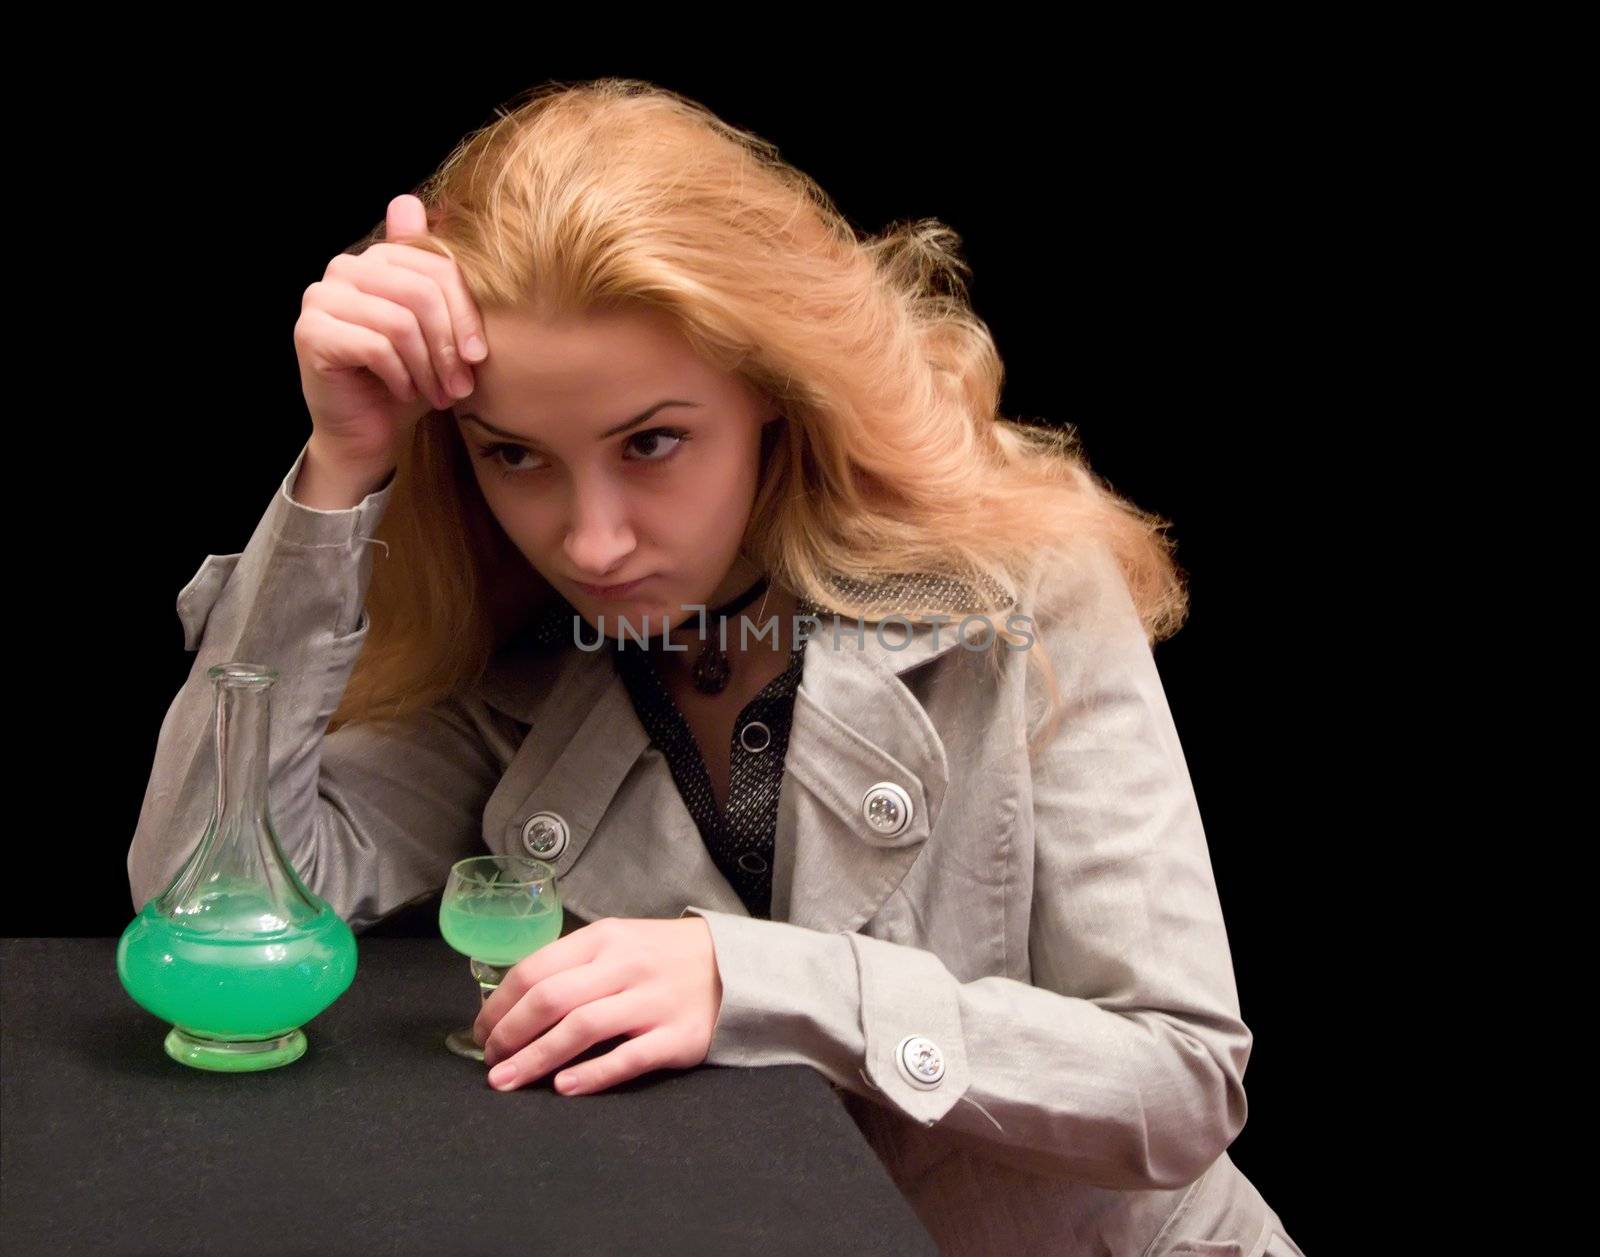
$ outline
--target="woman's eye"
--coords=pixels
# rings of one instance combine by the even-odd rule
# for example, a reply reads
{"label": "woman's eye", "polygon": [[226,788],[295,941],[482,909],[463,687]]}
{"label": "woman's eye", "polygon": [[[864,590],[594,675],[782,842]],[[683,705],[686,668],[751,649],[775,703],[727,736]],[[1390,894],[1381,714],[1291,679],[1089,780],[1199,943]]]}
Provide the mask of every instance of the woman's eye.
{"label": "woman's eye", "polygon": [[[638,454],[627,460],[648,463],[659,463],[671,458],[690,437],[685,430],[671,428],[659,428],[633,434],[624,445],[639,450]],[[534,458],[533,452],[520,445],[500,442],[477,446],[478,454],[504,475],[537,471],[543,468],[543,463],[527,463],[518,461],[524,456]]]}
{"label": "woman's eye", "polygon": [[628,445],[638,442],[642,443],[642,455],[637,461],[663,461],[674,453],[689,437],[683,430],[666,428],[657,428],[636,434],[630,438]]}
{"label": "woman's eye", "polygon": [[531,453],[525,447],[504,443],[494,443],[478,447],[480,456],[489,460],[502,471],[509,472],[529,470],[526,466],[513,465],[501,455],[525,455]]}

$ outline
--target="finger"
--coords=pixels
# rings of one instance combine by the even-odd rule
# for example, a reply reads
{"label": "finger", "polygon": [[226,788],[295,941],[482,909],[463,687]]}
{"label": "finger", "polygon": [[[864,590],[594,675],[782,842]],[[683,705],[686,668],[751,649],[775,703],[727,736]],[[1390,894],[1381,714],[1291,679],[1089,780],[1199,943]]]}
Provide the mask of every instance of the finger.
{"label": "finger", "polygon": [[532,986],[561,971],[589,963],[598,952],[603,936],[597,920],[540,948],[516,964],[505,974],[496,990],[483,1001],[473,1027],[473,1038],[480,1046],[485,1044],[500,1018],[511,1008],[515,1006]]}
{"label": "finger", "polygon": [[367,292],[353,284],[346,273],[324,282],[316,299],[316,307],[342,321],[368,329],[388,339],[419,390],[440,409],[447,409],[455,400],[443,386],[436,374],[424,335],[415,313],[409,305]]}
{"label": "finger", "polygon": [[496,1089],[509,1090],[536,1080],[598,1042],[620,1035],[642,1031],[638,998],[630,989],[581,1006],[572,1011],[547,1033],[490,1070],[489,1081]]}
{"label": "finger", "polygon": [[387,241],[395,241],[403,237],[427,235],[426,207],[415,194],[402,194],[393,198],[387,206],[385,232]]}
{"label": "finger", "polygon": [[406,365],[387,336],[361,325],[340,319],[320,308],[310,308],[302,315],[302,319],[327,324],[316,335],[317,350],[308,357],[309,364],[318,369],[366,368],[383,381],[393,395],[403,401],[412,401],[416,396],[415,383]]}
{"label": "finger", "polygon": [[393,266],[411,269],[432,279],[439,284],[450,312],[453,331],[453,344],[459,348],[462,358],[469,362],[483,361],[487,353],[486,335],[481,315],[469,293],[459,268],[453,260],[426,250],[401,245],[387,246],[380,244],[366,251]]}
{"label": "finger", "polygon": [[366,293],[393,301],[411,311],[421,331],[423,347],[429,356],[429,365],[439,388],[429,388],[432,396],[447,395],[446,407],[471,393],[476,383],[469,368],[458,361],[449,309],[437,281],[410,269],[341,254],[329,268],[330,278]]}
{"label": "finger", "polygon": [[657,1027],[620,1045],[611,1052],[560,1071],[553,1080],[556,1090],[567,1095],[585,1094],[610,1088],[660,1068],[672,1067],[671,1032],[667,1027]]}
{"label": "finger", "polygon": [[483,1044],[485,1065],[491,1067],[533,1042],[577,1009],[626,989],[626,983],[612,970],[602,964],[588,963],[553,975],[537,983],[510,1009],[501,1017]]}

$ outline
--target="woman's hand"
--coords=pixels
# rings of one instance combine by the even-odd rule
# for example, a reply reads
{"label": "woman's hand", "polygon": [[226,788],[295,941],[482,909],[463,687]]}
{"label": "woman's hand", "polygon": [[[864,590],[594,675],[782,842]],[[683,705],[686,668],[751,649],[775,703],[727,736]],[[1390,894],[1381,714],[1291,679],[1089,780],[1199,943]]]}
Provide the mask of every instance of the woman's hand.
{"label": "woman's hand", "polygon": [[401,241],[428,237],[427,209],[416,195],[394,197],[388,206],[384,239],[359,254],[339,253],[328,264],[323,278],[306,288],[294,336],[304,396],[313,422],[312,442],[324,466],[373,478],[395,466],[400,446],[415,423],[431,410],[444,410],[472,392],[476,383],[471,365],[487,357],[484,324],[454,260]]}
{"label": "woman's hand", "polygon": [[512,967],[482,1007],[474,1025],[474,1039],[485,1048],[485,1066],[510,1066],[512,1073],[502,1080],[499,1068],[490,1068],[490,1083],[506,1091],[538,1079],[596,1043],[623,1034],[630,1040],[605,1055],[581,1063],[556,1076],[555,1085],[564,1095],[599,1091],[659,1068],[690,1068],[704,1061],[720,1011],[722,987],[709,925],[700,917],[669,919],[602,918],[546,945]]}

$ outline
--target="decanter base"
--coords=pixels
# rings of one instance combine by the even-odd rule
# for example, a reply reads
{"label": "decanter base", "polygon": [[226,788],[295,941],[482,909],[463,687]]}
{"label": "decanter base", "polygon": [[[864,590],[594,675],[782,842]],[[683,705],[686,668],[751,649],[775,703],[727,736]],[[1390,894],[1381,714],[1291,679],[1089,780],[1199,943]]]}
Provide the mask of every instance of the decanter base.
{"label": "decanter base", "polygon": [[258,1040],[228,1041],[195,1034],[174,1026],[163,1043],[167,1054],[180,1063],[197,1068],[221,1072],[243,1072],[270,1069],[289,1064],[301,1057],[307,1049],[307,1041],[302,1029],[296,1028],[286,1034]]}
{"label": "decanter base", "polygon": [[472,1036],[472,1026],[451,1031],[445,1038],[445,1044],[450,1051],[460,1056],[480,1062],[484,1060],[484,1049],[476,1043]]}

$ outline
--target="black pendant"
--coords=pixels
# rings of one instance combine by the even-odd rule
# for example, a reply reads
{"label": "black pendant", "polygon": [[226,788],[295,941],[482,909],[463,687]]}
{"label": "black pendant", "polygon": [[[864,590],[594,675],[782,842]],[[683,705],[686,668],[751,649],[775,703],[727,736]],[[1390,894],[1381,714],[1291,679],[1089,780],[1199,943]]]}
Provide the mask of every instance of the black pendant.
{"label": "black pendant", "polygon": [[691,669],[692,682],[697,691],[710,695],[722,692],[730,681],[732,669],[727,654],[716,643],[708,642],[701,649]]}
{"label": "black pendant", "polygon": [[[714,640],[706,640],[691,669],[691,681],[698,692],[713,695],[724,691],[731,677],[732,667],[727,652]],[[764,575],[740,595],[712,611],[707,619],[717,621],[720,626],[727,616],[744,608],[766,589],[769,579]]]}

